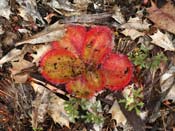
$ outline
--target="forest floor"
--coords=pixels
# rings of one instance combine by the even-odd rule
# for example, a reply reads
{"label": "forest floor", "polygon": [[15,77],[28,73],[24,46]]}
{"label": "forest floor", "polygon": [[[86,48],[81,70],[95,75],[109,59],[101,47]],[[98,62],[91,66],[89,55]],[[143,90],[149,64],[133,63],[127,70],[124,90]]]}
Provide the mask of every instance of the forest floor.
{"label": "forest floor", "polygon": [[[175,131],[175,0],[25,0],[1,0],[0,5],[0,130],[3,131],[96,131]],[[81,98],[67,90],[67,85],[63,82],[61,83],[53,81],[43,75],[42,70],[43,66],[42,64],[44,54],[53,48],[59,48],[52,43],[61,39],[65,44],[66,50],[73,52],[72,45],[66,46],[68,40],[64,37],[69,26],[74,28],[73,25],[77,25],[81,28],[90,30],[103,27],[112,32],[112,40],[114,44],[112,51],[115,54],[123,54],[132,64],[132,78],[127,78],[127,84],[121,83],[125,86],[120,89],[111,90],[106,87],[94,94],[89,98]],[[97,44],[92,48],[102,50],[101,41],[105,41],[106,33],[102,31],[102,35],[97,36],[97,42],[91,41]],[[104,66],[100,63],[99,67],[89,66],[88,72],[96,70]],[[100,79],[96,77],[101,74],[95,74],[96,76],[89,76],[93,82]],[[115,81],[112,73],[108,74],[110,81]],[[71,36],[68,38],[74,38],[76,42],[81,40],[75,35],[75,38]],[[116,67],[114,72],[120,70]],[[78,29],[76,31],[82,36]],[[94,58],[87,56],[91,60]],[[57,74],[58,78],[62,74]],[[80,86],[76,88],[82,90]],[[104,83],[104,79],[100,80]]]}

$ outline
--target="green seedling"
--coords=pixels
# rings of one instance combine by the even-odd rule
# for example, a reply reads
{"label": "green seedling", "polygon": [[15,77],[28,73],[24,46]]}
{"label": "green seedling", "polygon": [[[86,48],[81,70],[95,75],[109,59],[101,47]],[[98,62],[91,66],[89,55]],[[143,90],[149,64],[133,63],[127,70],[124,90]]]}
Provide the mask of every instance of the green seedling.
{"label": "green seedling", "polygon": [[64,108],[69,117],[70,121],[74,123],[75,123],[75,119],[78,119],[79,117],[79,112],[78,111],[80,100],[78,100],[75,98],[70,98],[70,100],[65,102],[64,104]]}
{"label": "green seedling", "polygon": [[126,94],[124,99],[119,100],[119,103],[124,103],[125,105],[125,109],[127,109],[129,111],[135,110],[137,115],[139,115],[140,111],[141,113],[140,109],[143,108],[144,104],[143,101],[142,103],[143,97],[142,88],[136,88],[138,89],[131,88],[131,89],[130,93],[128,93]]}
{"label": "green seedling", "polygon": [[33,128],[33,131],[43,131],[43,128],[41,127],[39,128]]}
{"label": "green seedling", "polygon": [[147,47],[142,44],[143,45],[139,46],[141,47],[135,50],[131,53],[129,54],[129,58],[133,63],[135,65],[140,67],[140,69],[144,69],[144,68],[152,70],[150,71],[156,70],[158,69],[161,62],[165,62],[167,61],[167,57],[161,52],[162,53],[157,53],[156,55],[152,56],[149,55],[149,51],[150,51]]}
{"label": "green seedling", "polygon": [[[67,113],[69,117],[71,122],[75,123],[76,119],[81,118],[86,123],[93,123],[98,124],[103,123],[103,117],[101,113],[101,105],[100,101],[98,101],[92,102],[87,99],[71,98],[70,99],[70,100],[65,102],[64,104],[65,110]],[[80,109],[83,110],[81,111],[85,113],[82,113],[80,111]]]}
{"label": "green seedling", "polygon": [[166,62],[168,60],[166,56],[161,52],[162,53],[159,53],[155,56],[152,57],[152,62],[150,64],[150,69],[153,70],[157,70],[158,69],[161,62]]}

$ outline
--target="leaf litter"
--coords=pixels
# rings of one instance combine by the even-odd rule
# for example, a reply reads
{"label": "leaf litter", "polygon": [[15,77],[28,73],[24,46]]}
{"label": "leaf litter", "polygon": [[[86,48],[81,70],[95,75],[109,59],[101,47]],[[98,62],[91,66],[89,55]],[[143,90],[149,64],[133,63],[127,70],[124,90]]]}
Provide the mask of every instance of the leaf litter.
{"label": "leaf litter", "polygon": [[[136,131],[149,130],[171,130],[175,128],[174,105],[174,73],[175,57],[174,53],[175,49],[174,36],[174,1],[162,2],[158,1],[154,2],[150,1],[127,0],[121,1],[107,1],[85,0],[81,1],[77,0],[70,1],[66,0],[37,1],[31,0],[27,1],[15,0],[9,1],[2,1],[0,5],[0,40],[0,101],[0,116],[5,121],[0,121],[0,130],[6,129],[13,130],[59,130],[121,130],[119,129]],[[68,51],[72,51],[77,56],[85,62],[86,70],[82,72],[83,77],[71,80],[68,91],[64,83],[53,83],[44,77],[41,72],[42,68],[40,65],[41,60],[46,53],[54,48],[58,50],[59,46],[52,43],[53,41],[59,41],[61,46]],[[70,44],[74,39],[70,37],[65,37],[68,25],[77,25],[81,27],[85,27],[90,33],[92,28],[103,26],[109,28],[113,33],[113,39],[114,41],[110,55],[103,52],[104,42],[99,38],[107,36],[101,33],[95,39],[90,34],[83,46],[75,42],[75,47]],[[75,98],[77,92],[71,93],[70,88],[76,91],[83,88],[92,87],[95,85],[105,86],[101,91],[95,91],[93,96],[95,99],[87,99],[86,103],[90,102],[89,106],[98,101],[101,105],[101,111],[91,108],[86,110],[79,105],[77,109],[69,110],[65,110],[65,102]],[[122,78],[118,79],[111,73],[97,72],[97,70],[103,69],[112,71],[118,75],[126,68],[118,68],[119,64],[111,61],[116,59],[115,54],[122,54],[129,57],[134,70],[131,81],[128,80],[124,85],[129,94],[124,94],[116,86],[110,88],[118,90],[109,90],[108,86],[122,81]],[[69,113],[65,111],[70,111],[73,113],[78,112],[78,117],[75,118],[75,124],[70,121]],[[99,61],[99,56],[105,54],[107,64],[103,64],[105,60],[100,59],[101,64],[93,63]],[[104,122],[98,125],[96,123],[100,117],[96,116],[103,116]],[[128,68],[123,72],[127,74]],[[99,54],[94,52],[99,49]],[[125,59],[124,56],[119,59]],[[140,116],[145,113],[144,117]],[[84,54],[80,52],[87,52]],[[77,37],[75,32],[75,38]]]}

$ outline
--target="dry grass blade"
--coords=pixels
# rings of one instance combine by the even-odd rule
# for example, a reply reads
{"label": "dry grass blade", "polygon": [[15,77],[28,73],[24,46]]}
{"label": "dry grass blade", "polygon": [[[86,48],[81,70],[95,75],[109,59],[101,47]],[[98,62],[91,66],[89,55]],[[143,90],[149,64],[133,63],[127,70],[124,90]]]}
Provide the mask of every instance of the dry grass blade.
{"label": "dry grass blade", "polygon": [[33,100],[32,91],[31,89],[28,85],[24,84],[14,84],[14,82],[9,78],[2,78],[2,80],[0,80],[0,106],[0,117],[2,114],[2,118],[0,122],[6,122],[6,124],[11,126],[12,129],[15,128],[15,130],[25,130],[25,126],[26,126],[31,123],[28,121],[30,120],[31,104],[32,98]]}
{"label": "dry grass blade", "polygon": [[0,123],[5,123],[9,122],[9,121],[11,117],[10,113],[8,112],[10,111],[8,111],[6,106],[0,104],[1,108],[0,106],[0,116],[1,120],[0,118]]}
{"label": "dry grass blade", "polygon": [[50,91],[54,93],[58,93],[64,95],[65,95],[65,92],[60,89],[57,88],[52,85],[39,80],[31,77],[30,80],[31,81],[38,84],[42,85],[49,89]]}

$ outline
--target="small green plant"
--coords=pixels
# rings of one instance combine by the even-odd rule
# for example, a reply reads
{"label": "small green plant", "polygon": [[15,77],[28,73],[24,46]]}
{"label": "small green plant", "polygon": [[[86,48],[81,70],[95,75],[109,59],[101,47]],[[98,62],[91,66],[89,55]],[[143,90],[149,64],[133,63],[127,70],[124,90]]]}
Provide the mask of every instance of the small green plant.
{"label": "small green plant", "polygon": [[[82,115],[82,118],[85,119],[86,124],[87,123],[94,123],[98,124],[103,123],[103,119],[104,121],[102,114],[100,113],[101,111],[101,105],[100,101],[96,101],[92,103],[91,102],[86,100],[87,99],[82,100],[83,103],[81,105],[82,109],[86,110],[90,110],[84,115]],[[83,102],[84,101],[86,102]]]}
{"label": "small green plant", "polygon": [[150,64],[150,69],[153,70],[157,70],[159,66],[162,61],[165,62],[168,60],[166,56],[161,52],[162,53],[159,53],[155,56],[152,57],[152,62]]}
{"label": "small green plant", "polygon": [[148,68],[148,63],[147,65],[146,59],[148,58],[149,54],[149,49],[148,49],[143,45],[141,45],[140,48],[135,49],[132,53],[129,54],[129,59],[135,64],[133,65],[140,66],[141,70],[143,68]]}
{"label": "small green plant", "polygon": [[138,48],[131,53],[129,54],[129,58],[134,64],[134,65],[138,66],[142,69],[144,68],[152,70],[156,70],[158,69],[161,62],[165,62],[167,61],[167,57],[161,52],[162,53],[158,53],[154,56],[150,56],[149,53],[149,49],[145,46],[143,44],[139,47],[141,48]]}
{"label": "small green plant", "polygon": [[37,128],[33,128],[32,127],[33,131],[43,131],[43,128],[41,127]]}
{"label": "small green plant", "polygon": [[128,111],[135,110],[137,115],[139,115],[141,107],[142,109],[144,105],[145,104],[141,101],[143,100],[142,88],[139,88],[135,89],[131,87],[131,91],[128,93],[126,93],[125,98],[120,100],[119,103],[124,103],[125,105],[125,107]]}
{"label": "small green plant", "polygon": [[91,112],[87,112],[86,115],[82,116],[82,118],[84,118],[86,123],[94,123],[98,124],[103,123],[103,119],[104,120],[102,116],[98,117],[100,116],[95,113]]}
{"label": "small green plant", "polygon": [[[65,110],[67,113],[69,117],[71,122],[75,123],[76,119],[80,118],[86,122],[87,123],[93,123],[98,124],[103,123],[103,117],[101,113],[101,105],[100,101],[98,101],[92,102],[87,99],[71,98],[70,99],[70,100],[65,102],[64,104]],[[81,111],[85,113],[82,113],[80,111],[80,109],[83,110]]]}
{"label": "small green plant", "polygon": [[65,102],[64,104],[64,108],[69,117],[70,121],[74,123],[75,121],[75,119],[79,118],[79,111],[78,113],[79,101],[75,98],[70,98],[70,100]]}

